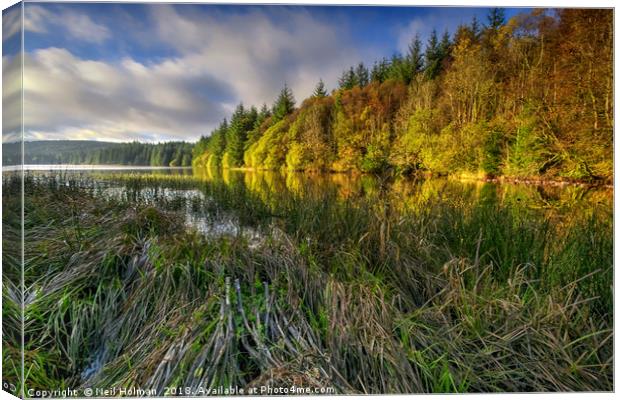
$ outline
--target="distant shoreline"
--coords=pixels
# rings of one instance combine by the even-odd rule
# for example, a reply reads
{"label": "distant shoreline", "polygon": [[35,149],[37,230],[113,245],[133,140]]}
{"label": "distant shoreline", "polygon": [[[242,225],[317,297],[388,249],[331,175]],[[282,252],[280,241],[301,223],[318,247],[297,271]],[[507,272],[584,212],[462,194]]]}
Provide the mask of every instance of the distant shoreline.
{"label": "distant shoreline", "polygon": [[[95,165],[87,164],[23,164],[23,170],[26,171],[38,171],[73,170],[77,171],[82,170],[90,171],[88,170],[164,170],[173,169],[177,170],[192,169],[192,166],[157,166],[135,165],[111,164],[99,164]],[[6,172],[17,171],[22,169],[22,166],[18,165],[12,166],[3,166],[1,171]]]}

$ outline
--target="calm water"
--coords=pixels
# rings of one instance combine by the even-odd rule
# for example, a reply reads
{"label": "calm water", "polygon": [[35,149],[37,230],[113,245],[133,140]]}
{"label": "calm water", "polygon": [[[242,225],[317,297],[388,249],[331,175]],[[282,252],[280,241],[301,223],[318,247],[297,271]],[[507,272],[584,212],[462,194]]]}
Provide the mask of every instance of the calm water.
{"label": "calm water", "polygon": [[[195,170],[184,168],[109,166],[38,165],[25,167],[33,176],[50,175],[73,176],[75,180],[90,185],[98,196],[147,205],[153,205],[183,213],[187,224],[207,235],[244,235],[252,241],[259,241],[260,235],[253,227],[243,223],[243,215],[218,206],[217,201],[209,195],[205,185],[220,184],[260,198],[266,207],[277,210],[279,203],[288,197],[312,197],[332,201],[356,201],[371,198],[379,198],[394,212],[404,208],[428,207],[433,204],[446,203],[475,206],[500,204],[510,208],[523,219],[535,214],[542,215],[554,224],[561,225],[584,213],[603,213],[612,216],[613,204],[613,190],[608,188],[594,188],[582,186],[542,186],[508,183],[504,184],[475,181],[461,181],[449,179],[383,179],[368,175],[289,173],[262,171],[233,171]],[[140,184],[136,184],[138,175]]]}

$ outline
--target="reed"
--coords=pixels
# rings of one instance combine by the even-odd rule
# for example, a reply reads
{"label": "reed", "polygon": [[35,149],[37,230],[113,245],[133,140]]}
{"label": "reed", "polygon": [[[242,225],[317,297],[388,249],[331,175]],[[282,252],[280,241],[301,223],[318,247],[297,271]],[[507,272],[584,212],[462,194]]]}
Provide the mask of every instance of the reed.
{"label": "reed", "polygon": [[[545,215],[504,205],[462,198],[448,203],[433,197],[395,206],[381,188],[367,188],[365,196],[341,197],[337,191],[316,191],[308,184],[295,192],[279,190],[265,194],[234,182],[208,181],[194,177],[110,176],[94,179],[46,175],[26,178],[26,341],[25,358],[29,366],[25,384],[29,388],[137,386],[156,389],[162,395],[166,386],[199,388],[281,386],[329,387],[338,393],[384,393],[613,390],[612,227],[608,212],[590,212],[558,227]],[[228,215],[243,227],[234,234],[204,235],[183,222],[187,210],[207,216]],[[15,183],[8,180],[2,190],[8,202]],[[261,234],[257,243],[243,233],[250,227]],[[2,295],[8,297],[11,291],[6,285]],[[196,190],[190,197],[182,191]]]}

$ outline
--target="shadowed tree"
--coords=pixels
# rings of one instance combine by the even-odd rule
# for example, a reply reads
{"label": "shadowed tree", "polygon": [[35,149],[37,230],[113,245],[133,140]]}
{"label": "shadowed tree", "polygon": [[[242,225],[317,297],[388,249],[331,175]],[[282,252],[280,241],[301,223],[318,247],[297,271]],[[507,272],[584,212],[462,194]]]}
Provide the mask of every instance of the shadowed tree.
{"label": "shadowed tree", "polygon": [[314,91],[313,93],[313,97],[322,98],[327,96],[327,91],[326,91],[324,83],[322,79],[320,79],[316,86]]}
{"label": "shadowed tree", "polygon": [[345,70],[339,79],[339,85],[340,89],[351,89],[357,85],[358,84],[357,79],[357,77],[355,71],[353,67],[351,67],[347,70]]}
{"label": "shadowed tree", "polygon": [[357,84],[358,86],[362,87],[366,86],[369,82],[369,72],[368,70],[363,63],[364,62],[360,62],[356,68],[355,73]]}
{"label": "shadowed tree", "polygon": [[407,60],[410,70],[411,77],[421,72],[424,66],[424,58],[422,50],[422,43],[420,39],[420,35],[416,34],[409,45],[408,49]]}

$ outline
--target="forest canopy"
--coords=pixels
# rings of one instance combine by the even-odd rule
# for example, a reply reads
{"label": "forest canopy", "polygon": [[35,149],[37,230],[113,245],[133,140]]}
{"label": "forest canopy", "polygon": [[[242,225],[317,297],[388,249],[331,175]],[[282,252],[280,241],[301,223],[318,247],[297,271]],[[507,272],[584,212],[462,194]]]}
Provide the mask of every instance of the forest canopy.
{"label": "forest canopy", "polygon": [[474,18],[469,24],[459,26],[454,34],[433,32],[425,45],[417,34],[412,39],[407,53],[377,60],[370,68],[362,63],[344,69],[337,88],[328,93],[322,80],[318,81],[315,92],[297,107],[293,92],[285,85],[272,107],[247,107],[242,104],[208,136],[203,136],[193,148],[193,165],[232,168],[375,172],[390,170],[402,173],[424,171],[436,174],[460,174],[484,176],[547,177],[592,181],[611,178],[613,173],[612,147],[613,143],[613,10],[582,9],[536,10],[506,20],[502,9],[493,9],[482,23]]}

